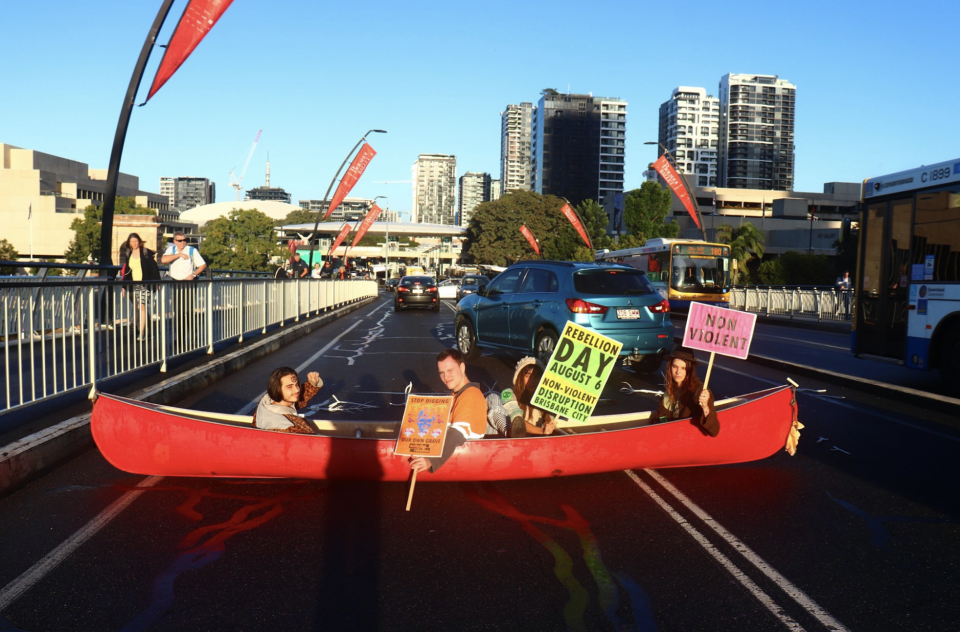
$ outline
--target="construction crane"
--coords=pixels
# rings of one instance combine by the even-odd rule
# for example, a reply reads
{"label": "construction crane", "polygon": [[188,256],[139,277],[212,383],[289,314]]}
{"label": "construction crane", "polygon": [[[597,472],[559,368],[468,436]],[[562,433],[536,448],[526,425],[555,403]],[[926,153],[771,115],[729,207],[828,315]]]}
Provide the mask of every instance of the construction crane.
{"label": "construction crane", "polygon": [[240,202],[242,190],[242,182],[259,140],[262,130],[259,130],[251,148],[246,158],[243,169],[240,174],[239,178],[236,177],[233,170],[230,171],[230,177],[231,179],[230,186],[236,190],[236,200]]}

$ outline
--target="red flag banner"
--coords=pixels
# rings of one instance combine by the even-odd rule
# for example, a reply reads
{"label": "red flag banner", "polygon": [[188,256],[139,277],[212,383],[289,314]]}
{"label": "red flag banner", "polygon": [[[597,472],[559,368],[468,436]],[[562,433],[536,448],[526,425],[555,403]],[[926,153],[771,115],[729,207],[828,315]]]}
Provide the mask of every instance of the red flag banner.
{"label": "red flag banner", "polygon": [[531,247],[536,253],[537,255],[541,254],[539,246],[534,236],[528,227],[522,225],[519,230],[526,239]]}
{"label": "red flag banner", "polygon": [[169,42],[147,97],[147,101],[166,83],[186,60],[228,8],[234,0],[190,0]]}
{"label": "red flag banner", "polygon": [[671,164],[667,159],[664,153],[653,165],[654,170],[656,171],[682,203],[694,221],[698,229],[702,227],[693,203],[680,176]]}
{"label": "red flag banner", "polygon": [[563,214],[574,227],[588,248],[592,249],[592,245],[586,232],[576,213],[572,208],[569,203],[565,203],[561,210]]}
{"label": "red flag banner", "polygon": [[374,203],[359,226],[350,248],[356,247],[357,245],[375,221],[382,210]]}
{"label": "red flag banner", "polygon": [[341,180],[338,186],[331,203],[326,212],[325,219],[333,212],[346,197],[357,182],[372,159],[377,153],[368,143],[364,143],[345,174]]}
{"label": "red flag banner", "polygon": [[336,250],[343,242],[351,231],[351,227],[348,223],[344,223],[337,237],[333,243],[327,256],[333,256]]}

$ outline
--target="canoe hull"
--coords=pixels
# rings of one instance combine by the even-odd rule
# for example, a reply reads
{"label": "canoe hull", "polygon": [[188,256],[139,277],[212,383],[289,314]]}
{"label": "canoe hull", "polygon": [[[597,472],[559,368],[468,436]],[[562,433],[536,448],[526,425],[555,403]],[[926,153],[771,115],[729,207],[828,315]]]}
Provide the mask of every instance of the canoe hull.
{"label": "canoe hull", "polygon": [[[197,477],[248,477],[404,481],[411,476],[407,458],[393,455],[394,440],[279,433],[196,418],[197,412],[180,416],[172,409],[104,394],[97,399],[91,420],[92,434],[101,452],[112,465],[126,472],[148,475]],[[796,413],[794,395],[787,386],[742,397],[742,402],[718,412],[721,430],[717,437],[706,436],[688,420],[601,432],[515,439],[488,439],[466,442],[437,473],[418,476],[421,481],[482,481],[556,477],[633,469],[700,466],[747,462],[768,457],[783,448]]]}

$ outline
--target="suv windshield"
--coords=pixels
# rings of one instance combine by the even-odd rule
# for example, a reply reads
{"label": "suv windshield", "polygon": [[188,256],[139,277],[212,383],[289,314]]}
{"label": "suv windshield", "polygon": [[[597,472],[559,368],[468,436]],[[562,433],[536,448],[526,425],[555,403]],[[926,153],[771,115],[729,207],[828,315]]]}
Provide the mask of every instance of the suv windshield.
{"label": "suv windshield", "polygon": [[642,271],[627,269],[616,269],[604,268],[582,270],[574,274],[574,288],[579,294],[602,295],[642,295],[657,294],[657,291]]}

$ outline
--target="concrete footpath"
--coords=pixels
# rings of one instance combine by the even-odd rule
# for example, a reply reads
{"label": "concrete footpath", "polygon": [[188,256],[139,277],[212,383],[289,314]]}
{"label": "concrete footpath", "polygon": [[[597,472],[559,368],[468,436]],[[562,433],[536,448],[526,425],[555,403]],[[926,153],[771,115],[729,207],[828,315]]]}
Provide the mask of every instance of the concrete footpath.
{"label": "concrete footpath", "polygon": [[[380,297],[371,297],[341,307],[335,310],[276,330],[264,337],[192,368],[188,368],[164,380],[133,391],[126,397],[159,404],[171,404],[203,389],[223,378],[336,320],[376,301]],[[83,406],[89,410],[0,447],[0,497],[7,494],[46,472],[94,446],[90,428],[92,402]]]}

